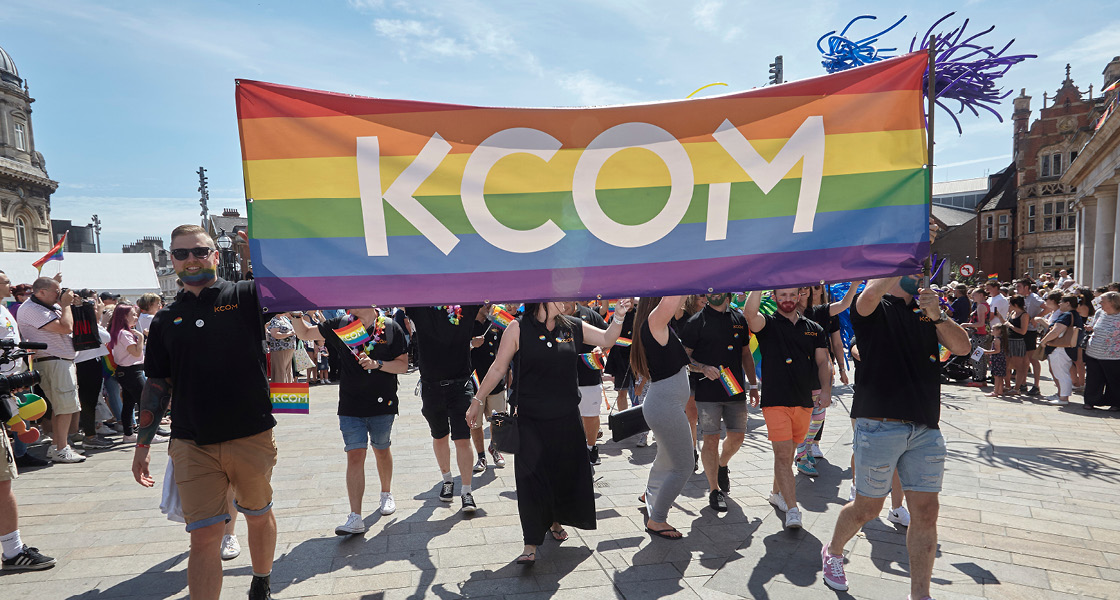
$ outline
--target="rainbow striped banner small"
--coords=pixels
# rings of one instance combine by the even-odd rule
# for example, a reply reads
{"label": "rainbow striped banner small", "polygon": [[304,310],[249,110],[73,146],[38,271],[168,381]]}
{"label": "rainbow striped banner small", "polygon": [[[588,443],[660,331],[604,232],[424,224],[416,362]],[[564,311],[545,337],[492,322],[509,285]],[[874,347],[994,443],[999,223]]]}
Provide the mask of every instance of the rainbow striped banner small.
{"label": "rainbow striped banner small", "polygon": [[68,232],[66,232],[52,248],[42,257],[32,263],[32,264],[37,270],[37,272],[41,274],[41,269],[47,262],[54,261],[60,261],[64,260],[63,249]]}
{"label": "rainbow striped banner small", "polygon": [[475,392],[479,391],[480,385],[480,380],[477,374],[477,371],[472,371],[471,376],[472,384],[473,382]]}
{"label": "rainbow striped banner small", "polygon": [[704,293],[709,289],[765,289],[915,273],[929,253],[927,149],[922,90],[928,55],[923,50],[830,75],[707,98],[589,108],[499,108],[362,97],[238,79],[235,93],[249,220],[250,249],[261,305],[271,311],[315,307],[470,304],[492,298],[534,300]]}
{"label": "rainbow striped banner small", "polygon": [[608,300],[608,313],[605,320],[610,321],[613,317],[613,315],[617,305],[617,300]]}
{"label": "rainbow striped banner small", "polygon": [[112,351],[110,353],[104,356],[102,362],[102,373],[103,377],[114,377],[117,370],[117,365],[112,356]]}
{"label": "rainbow striped banner small", "polygon": [[628,347],[632,345],[632,341],[630,338],[618,337],[615,343],[616,346]]}
{"label": "rainbow striped banner small", "polygon": [[341,328],[333,330],[338,336],[343,343],[350,347],[352,351],[361,350],[370,339],[367,331],[364,325],[358,318],[347,325]]}
{"label": "rainbow striped banner small", "polygon": [[605,362],[603,359],[601,354],[591,353],[583,353],[579,355],[584,365],[594,370],[602,370],[605,366]]}
{"label": "rainbow striped banner small", "polygon": [[270,395],[274,414],[309,414],[309,383],[270,383]]}
{"label": "rainbow striped banner small", "polygon": [[512,314],[508,313],[503,307],[496,305],[491,307],[491,310],[487,317],[491,321],[500,328],[504,330],[515,318]]}
{"label": "rainbow striped banner small", "polygon": [[729,396],[733,396],[744,393],[744,390],[735,377],[729,368],[725,366],[721,366],[720,371],[720,380],[723,387]]}

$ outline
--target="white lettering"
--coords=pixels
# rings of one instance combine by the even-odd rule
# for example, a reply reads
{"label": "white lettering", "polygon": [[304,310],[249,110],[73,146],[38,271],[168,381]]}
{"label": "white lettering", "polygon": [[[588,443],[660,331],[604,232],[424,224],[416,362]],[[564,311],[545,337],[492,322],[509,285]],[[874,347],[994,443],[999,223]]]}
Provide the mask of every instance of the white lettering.
{"label": "white lettering", "polygon": [[487,206],[484,194],[485,181],[492,167],[501,159],[512,154],[525,153],[539,157],[546,162],[550,161],[562,144],[554,137],[539,130],[528,128],[512,128],[495,133],[482,142],[472,153],[466,164],[461,185],[461,197],[466,216],[480,236],[496,247],[510,252],[523,253],[537,252],[553,245],[563,238],[565,233],[554,221],[549,220],[537,227],[527,230],[512,229],[499,222]]}

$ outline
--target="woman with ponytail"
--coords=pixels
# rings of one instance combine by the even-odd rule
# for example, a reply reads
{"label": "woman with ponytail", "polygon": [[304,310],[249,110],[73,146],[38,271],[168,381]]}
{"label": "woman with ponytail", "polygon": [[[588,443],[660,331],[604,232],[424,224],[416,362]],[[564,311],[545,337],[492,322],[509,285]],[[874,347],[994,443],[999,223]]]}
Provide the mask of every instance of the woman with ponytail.
{"label": "woman with ponytail", "polygon": [[657,452],[642,499],[647,508],[646,532],[667,539],[680,539],[683,535],[667,523],[668,510],[682,490],[693,472],[694,446],[685,407],[690,394],[687,370],[689,359],[684,347],[669,325],[684,300],[684,296],[641,297],[634,318],[634,335],[629,363],[634,374],[650,382],[643,405],[643,416],[657,439]]}

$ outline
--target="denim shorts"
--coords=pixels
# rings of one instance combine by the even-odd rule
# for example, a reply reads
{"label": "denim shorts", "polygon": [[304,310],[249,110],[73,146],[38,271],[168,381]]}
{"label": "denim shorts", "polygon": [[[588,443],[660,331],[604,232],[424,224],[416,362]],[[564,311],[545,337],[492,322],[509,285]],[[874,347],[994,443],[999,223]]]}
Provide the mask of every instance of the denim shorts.
{"label": "denim shorts", "polygon": [[388,414],[368,417],[339,416],[340,427],[345,445],[343,450],[348,451],[359,449],[364,449],[370,444],[376,449],[381,450],[388,449],[391,444],[390,436],[393,423],[396,415]]}
{"label": "denim shorts", "polygon": [[872,498],[884,498],[890,493],[893,476],[896,467],[904,491],[941,492],[946,455],[946,444],[940,431],[917,423],[897,422],[884,422],[859,417],[855,420],[854,435],[854,456],[856,489],[859,495]]}
{"label": "denim shorts", "polygon": [[728,433],[745,433],[747,429],[747,405],[745,401],[713,402],[697,402],[698,420],[702,435],[718,435],[721,431],[721,420]]}

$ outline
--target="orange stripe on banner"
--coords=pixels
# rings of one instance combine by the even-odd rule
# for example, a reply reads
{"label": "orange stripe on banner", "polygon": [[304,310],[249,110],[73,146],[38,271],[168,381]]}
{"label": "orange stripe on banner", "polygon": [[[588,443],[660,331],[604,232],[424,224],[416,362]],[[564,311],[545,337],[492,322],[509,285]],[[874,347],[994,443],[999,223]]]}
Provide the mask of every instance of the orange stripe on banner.
{"label": "orange stripe on banner", "polygon": [[382,115],[244,119],[240,122],[245,160],[355,156],[355,137],[378,136],[382,156],[408,156],[417,155],[435,131],[452,145],[451,153],[469,153],[489,136],[504,128],[518,126],[534,128],[554,136],[568,149],[585,147],[601,132],[620,123],[639,121],[657,124],[683,143],[713,141],[712,134],[726,117],[749,139],[788,138],[809,115],[824,115],[827,134],[922,129],[921,112],[912,108],[920,105],[921,90],[904,90],[867,94],[832,95],[823,97],[718,98],[698,100],[695,110],[685,110],[677,103],[618,108],[598,108],[593,111],[514,109],[474,109]]}

